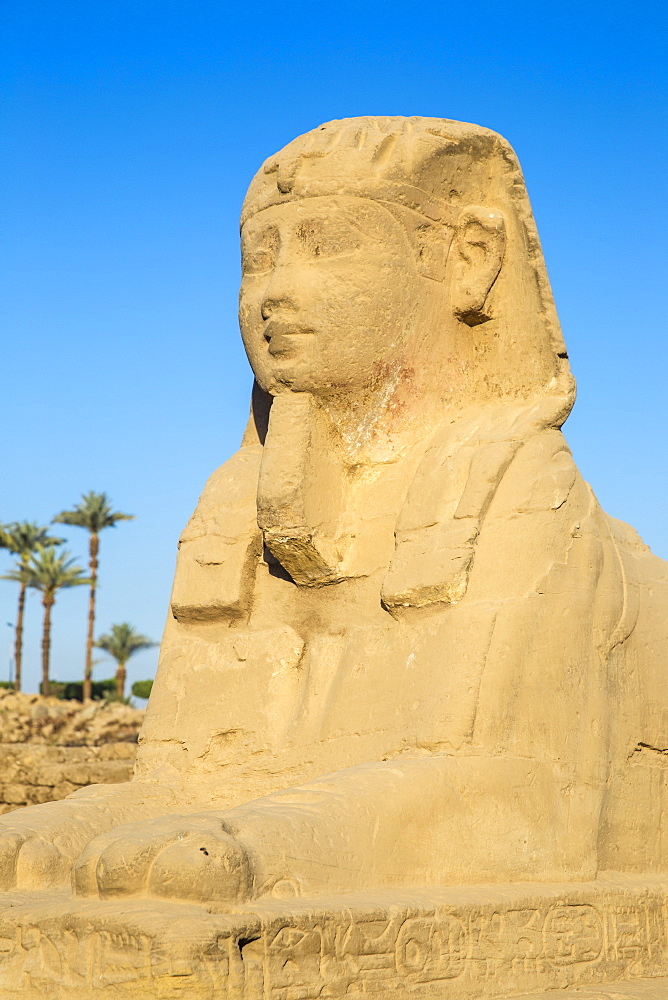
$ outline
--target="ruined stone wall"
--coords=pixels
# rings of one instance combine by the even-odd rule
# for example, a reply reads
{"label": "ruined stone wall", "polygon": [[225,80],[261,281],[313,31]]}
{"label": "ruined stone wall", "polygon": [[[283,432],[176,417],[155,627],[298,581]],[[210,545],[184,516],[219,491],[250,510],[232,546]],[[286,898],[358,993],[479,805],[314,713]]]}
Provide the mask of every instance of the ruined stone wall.
{"label": "ruined stone wall", "polygon": [[127,781],[131,777],[136,750],[136,743],[111,743],[97,747],[81,746],[73,747],[33,744],[0,744],[0,815],[22,806],[61,799],[77,789],[93,783],[111,783]]}
{"label": "ruined stone wall", "polygon": [[131,776],[136,752],[137,736],[143,720],[143,711],[118,702],[95,702],[84,704],[0,689],[0,815],[25,805],[36,804],[63,798],[77,789],[93,783],[112,783],[128,781]]}

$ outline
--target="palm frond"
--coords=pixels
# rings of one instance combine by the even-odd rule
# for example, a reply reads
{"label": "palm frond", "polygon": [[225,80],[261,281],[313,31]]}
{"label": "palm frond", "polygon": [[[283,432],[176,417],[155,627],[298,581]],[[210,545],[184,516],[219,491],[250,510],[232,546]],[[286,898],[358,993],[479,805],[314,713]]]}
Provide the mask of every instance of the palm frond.
{"label": "palm frond", "polygon": [[149,638],[135,631],[134,627],[127,622],[112,625],[109,632],[99,637],[95,643],[96,647],[102,649],[114,658],[118,663],[125,664],[129,658],[139,651],[158,645]]}
{"label": "palm frond", "polygon": [[108,527],[113,527],[120,521],[134,519],[134,515],[127,514],[113,510],[111,501],[106,493],[98,493],[92,491],[83,494],[80,503],[70,510],[62,511],[53,518],[53,523],[63,523],[73,526],[81,527],[95,534]]}
{"label": "palm frond", "polygon": [[90,583],[83,568],[77,565],[74,557],[66,550],[56,553],[55,549],[51,546],[38,545],[26,567],[26,582],[29,587],[36,589],[46,595],[52,595],[59,590]]}
{"label": "palm frond", "polygon": [[0,579],[21,583],[27,582],[29,574],[27,569],[23,564],[19,563],[15,567],[5,574],[0,575]]}
{"label": "palm frond", "polygon": [[64,539],[49,535],[49,528],[41,525],[34,521],[24,521],[20,522],[13,522],[2,526],[0,530],[0,547],[6,548],[26,562],[30,554],[36,550],[37,546],[52,547],[58,546],[64,543]]}

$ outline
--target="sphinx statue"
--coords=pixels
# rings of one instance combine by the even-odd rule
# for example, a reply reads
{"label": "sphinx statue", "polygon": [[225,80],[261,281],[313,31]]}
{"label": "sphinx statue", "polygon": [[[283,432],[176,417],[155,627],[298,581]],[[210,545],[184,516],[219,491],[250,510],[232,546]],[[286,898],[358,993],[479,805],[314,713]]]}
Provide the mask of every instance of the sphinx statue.
{"label": "sphinx statue", "polygon": [[255,377],[250,417],[240,450],[211,476],[180,542],[171,606],[132,783],[81,790],[61,802],[21,809],[0,819],[0,885],[9,895],[65,891],[68,908],[188,903],[221,914],[264,902],[274,907],[364,891],[387,894],[480,885],[593,883],[604,873],[667,875],[668,867],[667,785],[668,569],[628,526],[606,515],[578,471],[560,429],[574,403],[574,384],[521,171],[509,143],[488,129],[442,119],[385,117],[334,121],[298,138],[265,162],[251,183],[242,211],[241,333]]}

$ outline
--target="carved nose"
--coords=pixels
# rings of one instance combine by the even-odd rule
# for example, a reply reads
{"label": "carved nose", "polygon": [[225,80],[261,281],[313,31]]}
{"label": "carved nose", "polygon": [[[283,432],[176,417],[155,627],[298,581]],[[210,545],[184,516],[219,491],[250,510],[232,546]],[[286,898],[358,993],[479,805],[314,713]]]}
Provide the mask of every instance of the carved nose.
{"label": "carved nose", "polygon": [[276,307],[276,302],[272,299],[267,299],[262,302],[261,307],[261,315],[264,320],[268,320],[271,316],[273,311]]}
{"label": "carved nose", "polygon": [[268,294],[261,303],[261,315],[264,320],[269,320],[277,311],[282,310],[292,314],[297,311],[296,305],[291,296],[287,295]]}
{"label": "carved nose", "polygon": [[289,312],[296,312],[296,305],[294,294],[294,275],[289,267],[279,264],[272,272],[270,279],[265,288],[261,304],[261,315],[264,320],[268,320],[278,311],[285,310]]}

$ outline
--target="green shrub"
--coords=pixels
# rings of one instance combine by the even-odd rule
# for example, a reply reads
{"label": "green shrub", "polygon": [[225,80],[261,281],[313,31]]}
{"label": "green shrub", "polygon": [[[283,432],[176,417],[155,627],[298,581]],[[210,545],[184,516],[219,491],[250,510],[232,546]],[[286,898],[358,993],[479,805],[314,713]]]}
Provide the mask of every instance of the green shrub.
{"label": "green shrub", "polygon": [[0,681],[0,689],[3,689],[14,690],[15,686],[13,682],[5,681]]}
{"label": "green shrub", "polygon": [[[51,695],[62,700],[74,700],[83,701],[83,682],[79,681],[61,682],[51,681],[50,684]],[[116,693],[116,682],[114,677],[100,681],[93,681],[92,686],[92,696],[94,700],[101,700],[107,697],[107,693]],[[42,686],[40,683],[40,693],[42,693]]]}
{"label": "green shrub", "polygon": [[141,680],[133,683],[132,688],[132,693],[135,697],[143,699],[148,699],[150,695],[153,684],[153,680]]}
{"label": "green shrub", "polygon": [[[50,682],[50,695],[61,700],[65,698],[64,691],[66,684],[52,680]],[[40,681],[39,693],[43,695],[43,685]]]}

